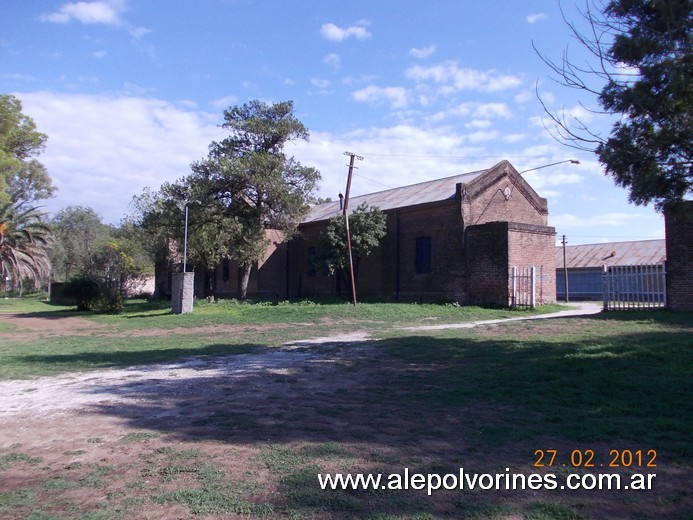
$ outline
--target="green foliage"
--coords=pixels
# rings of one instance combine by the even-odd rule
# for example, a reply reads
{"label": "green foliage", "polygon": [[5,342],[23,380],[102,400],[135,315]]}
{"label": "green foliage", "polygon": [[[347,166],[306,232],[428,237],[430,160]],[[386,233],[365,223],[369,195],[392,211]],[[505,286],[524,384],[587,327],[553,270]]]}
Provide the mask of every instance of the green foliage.
{"label": "green foliage", "polygon": [[630,200],[639,205],[654,201],[660,209],[664,203],[681,200],[691,194],[693,159],[693,88],[690,81],[693,76],[693,5],[690,0],[669,0],[665,2],[654,2],[650,0],[613,0],[606,6],[605,15],[620,28],[609,50],[610,60],[639,71],[636,78],[611,75],[598,98],[606,112],[626,116],[614,124],[610,137],[595,150],[607,171],[619,185],[630,188]]}
{"label": "green foliage", "polygon": [[212,269],[226,256],[243,266],[241,297],[245,298],[251,267],[264,255],[268,242],[265,231],[269,228],[280,231],[286,239],[293,234],[320,177],[319,172],[313,168],[305,167],[284,153],[285,143],[298,139],[308,140],[308,130],[294,117],[292,101],[269,105],[256,100],[246,104],[225,110],[223,128],[231,133],[225,140],[211,143],[208,157],[191,165],[192,174],[176,182],[164,184],[158,194],[147,191],[135,200],[135,210],[139,214],[138,223],[153,234],[162,248],[171,237],[181,246],[184,206],[188,207],[188,234],[189,258],[195,264]]}
{"label": "green foliage", "polygon": [[[386,215],[376,207],[370,207],[364,202],[349,216],[349,224],[355,275],[358,276],[358,269],[361,259],[375,251],[380,245],[382,239],[386,234]],[[346,236],[346,226],[344,216],[340,214],[331,218],[328,223],[325,232],[321,234],[316,257],[316,267],[324,268],[331,274],[348,268],[348,252]]]}
{"label": "green foliage", "polygon": [[23,202],[13,198],[8,202],[0,203],[0,275],[3,282],[6,276],[12,277],[15,283],[28,279],[38,282],[47,277],[50,272],[50,263],[46,249],[50,243],[52,237],[50,228],[44,223],[44,215],[37,207],[27,206]]}
{"label": "green foliage", "polygon": [[70,206],[59,211],[53,218],[50,224],[56,239],[50,251],[50,256],[53,269],[53,278],[57,281],[67,280],[76,275],[86,273],[94,274],[96,253],[112,231],[110,227],[102,223],[99,215],[91,207],[77,206]]}
{"label": "green foliage", "polygon": [[16,97],[9,95],[0,95],[0,202],[8,202],[12,193],[15,200],[30,202],[51,197],[55,189],[45,168],[40,162],[33,158],[43,150],[47,136],[37,131],[34,120],[22,113],[22,104]]}
{"label": "green foliage", "polygon": [[97,213],[92,208],[72,206],[61,210],[51,222],[56,236],[55,244],[50,253],[54,268],[54,278],[58,280],[67,279],[75,275],[89,278],[99,284],[102,310],[111,313],[117,313],[123,311],[123,301],[130,288],[139,282],[141,276],[153,271],[152,255],[148,247],[148,238],[141,228],[127,222],[118,227],[109,226],[102,223]]}
{"label": "green foliage", "polygon": [[62,296],[74,300],[78,311],[87,311],[91,310],[100,297],[101,293],[98,283],[93,279],[84,275],[78,275],[67,281],[63,286],[61,292]]}
{"label": "green foliage", "polygon": [[[598,61],[592,66],[572,63],[565,53],[561,64],[543,58],[564,85],[596,96],[604,113],[617,118],[607,139],[602,137],[586,123],[576,119],[569,122],[562,116],[549,113],[556,126],[558,140],[569,146],[595,152],[607,173],[619,185],[628,189],[630,201],[639,205],[654,203],[657,210],[662,210],[668,203],[684,200],[692,195],[693,141],[693,89],[691,81],[693,74],[693,3],[689,0],[611,0],[605,3],[586,2],[583,14],[590,26],[586,34],[580,32],[575,25],[569,24],[572,34]],[[599,90],[592,86],[592,78],[604,86]]]}

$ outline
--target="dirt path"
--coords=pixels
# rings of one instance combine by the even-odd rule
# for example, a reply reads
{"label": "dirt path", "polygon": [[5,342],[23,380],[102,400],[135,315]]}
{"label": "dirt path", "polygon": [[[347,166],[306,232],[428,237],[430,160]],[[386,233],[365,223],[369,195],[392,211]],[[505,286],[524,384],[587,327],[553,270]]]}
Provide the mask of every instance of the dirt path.
{"label": "dirt path", "polygon": [[[250,474],[255,485],[276,494],[277,480],[257,458],[264,450],[275,445],[301,450],[312,443],[349,446],[367,462],[372,453],[396,465],[419,461],[463,461],[471,467],[510,465],[523,453],[531,454],[536,445],[522,441],[492,452],[478,452],[469,440],[479,435],[479,420],[493,424],[495,418],[482,410],[448,411],[406,408],[422,368],[387,359],[366,332],[308,339],[252,353],[212,358],[192,358],[173,363],[65,374],[26,380],[0,381],[0,464],[5,453],[37,462],[19,463],[1,472],[0,493],[22,489],[48,489],[52,486],[67,486],[50,508],[64,518],[73,517],[67,508],[80,512],[97,511],[111,503],[119,509],[130,498],[141,500],[136,513],[140,519],[190,518],[187,506],[153,503],[151,497],[185,485],[184,476],[169,483],[166,471],[183,471],[183,466],[164,466],[167,453],[194,454],[222,469],[229,482],[245,482]],[[3,315],[0,319],[15,323],[29,334],[69,334],[94,332],[95,323],[79,318],[42,319]],[[599,305],[591,304],[553,314],[472,323],[425,326],[408,329],[420,331],[491,326],[500,322],[572,316],[599,312]],[[619,518],[620,502],[602,503],[603,518]],[[432,510],[435,516],[448,517],[449,498],[441,494],[439,511]],[[114,474],[114,481],[99,483],[100,473]],[[0,503],[0,517],[24,519],[25,513],[7,516]],[[110,334],[109,326],[96,325],[100,334]],[[204,518],[237,518],[228,514]]]}
{"label": "dirt path", "polygon": [[[371,337],[364,331],[343,335],[309,339],[289,343],[282,349],[273,349],[257,354],[244,354],[202,360],[195,358],[173,363],[73,373],[27,380],[0,381],[0,424],[16,415],[29,416],[36,418],[77,411],[94,405],[107,403],[111,406],[127,406],[137,401],[137,393],[152,395],[163,390],[167,382],[173,380],[188,380],[191,385],[212,377],[243,377],[263,371],[290,370],[318,357],[317,353],[307,353],[300,348],[320,345],[367,344]],[[108,334],[112,327],[77,317],[44,318],[23,316],[19,314],[3,314],[1,320],[20,326],[26,335],[58,336],[62,334],[85,335],[96,332]],[[464,323],[409,327],[402,329],[413,331],[426,331],[470,328],[507,322],[596,314],[601,310],[601,305],[590,303],[576,304],[576,308],[549,314]],[[232,326],[204,327],[219,334]],[[196,329],[184,329],[188,333],[200,333],[205,331]],[[198,390],[203,398],[206,390],[202,386]],[[123,386],[131,390],[127,392],[119,391]],[[8,434],[6,429],[0,439]]]}

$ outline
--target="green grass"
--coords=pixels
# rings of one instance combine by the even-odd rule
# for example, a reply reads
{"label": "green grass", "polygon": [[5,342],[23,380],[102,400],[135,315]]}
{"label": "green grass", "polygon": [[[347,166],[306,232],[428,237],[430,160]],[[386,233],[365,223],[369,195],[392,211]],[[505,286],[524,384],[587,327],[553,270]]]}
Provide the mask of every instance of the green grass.
{"label": "green grass", "polygon": [[[453,331],[442,331],[434,335],[398,337],[383,341],[382,345],[392,357],[401,359],[414,366],[425,366],[430,369],[406,390],[410,397],[436,407],[501,406],[507,410],[500,421],[489,418],[479,430],[478,436],[501,443],[547,435],[571,439],[581,445],[618,439],[643,448],[665,446],[676,462],[689,463],[693,460],[689,435],[693,413],[693,387],[690,376],[693,371],[693,330],[689,315],[658,311],[647,314],[631,313],[610,314],[584,319],[563,320],[566,328],[517,324],[496,328],[493,333],[472,332],[464,339]],[[521,429],[507,427],[512,423],[524,425]]]}
{"label": "green grass", "polygon": [[[48,518],[53,504],[82,490],[103,496],[102,506],[89,511],[56,507],[55,518],[122,518],[138,514],[138,505],[185,508],[192,517],[239,515],[272,518],[466,519],[521,518],[540,520],[592,518],[610,510],[624,518],[655,517],[686,518],[691,498],[686,479],[693,459],[690,435],[693,412],[693,315],[665,311],[605,313],[589,317],[507,323],[473,329],[410,331],[399,326],[516,317],[519,312],[438,305],[348,304],[200,304],[192,315],[172,316],[163,304],[131,302],[123,316],[82,315],[101,326],[90,336],[45,337],[35,341],[10,341],[0,346],[0,376],[5,378],[171,360],[192,356],[260,352],[289,340],[365,329],[378,338],[365,355],[348,345],[312,346],[314,355],[324,348],[324,363],[308,364],[286,375],[262,374],[227,385],[217,404],[205,416],[193,415],[181,428],[138,422],[161,404],[156,396],[141,396],[135,415],[121,414],[131,432],[92,438],[88,432],[48,471],[34,453],[18,446],[0,452],[0,470],[32,473],[37,484],[0,492],[0,516],[18,511],[26,517]],[[562,463],[571,449],[594,449],[599,462],[604,462],[610,449],[655,449],[662,487],[648,492],[536,493],[529,491],[501,494],[468,492],[427,494],[413,491],[323,491],[316,485],[319,472],[419,473],[454,473],[461,467],[473,472],[533,472],[534,450],[559,448]],[[119,479],[124,463],[74,463],[78,448],[131,452],[129,481]],[[232,331],[186,334],[176,329],[218,325],[240,325]],[[34,301],[29,312],[53,316],[74,315]],[[163,336],[137,337],[139,330],[165,329]],[[190,397],[185,395],[166,403],[174,409]],[[275,386],[266,393],[255,389],[264,384]],[[565,475],[567,468],[553,468],[554,473]],[[171,397],[180,388],[171,381]]]}
{"label": "green grass", "polygon": [[[447,305],[418,304],[360,304],[355,307],[349,303],[317,304],[312,302],[244,303],[235,301],[197,302],[193,314],[172,315],[167,302],[129,301],[123,314],[113,315],[72,311],[45,301],[30,299],[26,300],[11,300],[0,308],[0,325],[2,312],[23,313],[30,316],[59,320],[64,317],[80,317],[104,326],[85,335],[85,327],[73,335],[42,335],[40,331],[28,334],[19,327],[10,327],[0,349],[0,379],[15,379],[73,371],[81,371],[159,363],[197,356],[217,356],[248,353],[267,347],[274,347],[290,341],[356,330],[382,331],[405,325],[458,322],[515,317],[530,313],[548,312],[564,307],[552,306],[533,311],[516,311]],[[234,326],[234,332],[207,330],[199,334],[194,332],[195,327]],[[170,332],[173,328],[191,330],[188,334]]]}

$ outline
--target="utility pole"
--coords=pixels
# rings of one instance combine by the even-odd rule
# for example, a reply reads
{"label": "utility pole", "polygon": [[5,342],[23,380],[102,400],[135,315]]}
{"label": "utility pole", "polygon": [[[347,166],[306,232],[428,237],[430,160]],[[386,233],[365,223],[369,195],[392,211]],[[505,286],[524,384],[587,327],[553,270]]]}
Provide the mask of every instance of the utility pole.
{"label": "utility pole", "polygon": [[562,247],[563,253],[564,275],[565,297],[565,302],[568,303],[569,301],[568,276],[568,273],[566,261],[566,247],[567,243],[566,236],[562,234]]}
{"label": "utility pole", "polygon": [[350,156],[348,175],[343,208],[343,213],[345,221],[347,244],[352,293],[352,302],[355,306],[357,302],[356,295],[355,279],[352,247],[350,233],[348,211],[348,205],[353,169],[355,168],[354,163],[355,159],[362,160],[364,158],[348,151],[343,154]]}

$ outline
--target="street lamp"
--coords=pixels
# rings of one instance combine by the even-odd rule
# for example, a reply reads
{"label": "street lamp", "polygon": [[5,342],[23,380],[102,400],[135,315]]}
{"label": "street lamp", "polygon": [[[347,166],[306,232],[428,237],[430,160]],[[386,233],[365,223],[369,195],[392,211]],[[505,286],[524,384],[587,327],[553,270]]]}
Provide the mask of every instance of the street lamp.
{"label": "street lamp", "polygon": [[[565,298],[565,302],[568,303],[569,301],[568,276],[568,271],[566,261],[566,248],[567,240],[564,234],[562,237],[563,261],[563,272],[564,278]],[[548,167],[566,163],[576,164],[580,164],[579,160],[570,159],[560,161],[545,165],[525,170],[517,173],[522,174],[527,172],[545,168]]]}
{"label": "street lamp", "polygon": [[578,164],[580,164],[579,160],[569,159],[549,164],[525,170],[517,173],[522,174],[531,171],[537,170],[540,169],[565,163]]}

